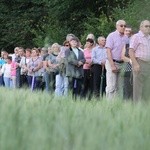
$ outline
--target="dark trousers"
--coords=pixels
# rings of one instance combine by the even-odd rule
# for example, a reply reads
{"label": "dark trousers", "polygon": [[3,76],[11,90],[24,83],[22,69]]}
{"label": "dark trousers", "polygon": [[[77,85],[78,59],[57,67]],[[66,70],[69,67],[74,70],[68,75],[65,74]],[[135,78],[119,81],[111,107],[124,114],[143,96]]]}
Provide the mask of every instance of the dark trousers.
{"label": "dark trousers", "polygon": [[67,78],[69,79],[69,88],[72,92],[73,99],[77,99],[75,98],[80,97],[81,99],[82,95],[83,83],[83,79],[75,78],[71,77]]}
{"label": "dark trousers", "polygon": [[128,99],[133,99],[133,82],[132,71],[127,71],[129,72],[125,72],[124,74],[123,89],[123,99],[127,100]]}
{"label": "dark trousers", "polygon": [[50,84],[49,82],[50,91],[53,92],[55,91],[55,87],[56,79],[56,73],[54,72],[50,72],[49,77],[50,75]]}
{"label": "dark trousers", "polygon": [[84,69],[84,73],[83,84],[83,97],[88,97],[89,101],[90,100],[92,96],[93,86],[92,79],[93,81],[92,76],[91,69]]}
{"label": "dark trousers", "polygon": [[105,80],[106,76],[106,71],[104,67],[102,70],[102,66],[97,64],[94,64],[92,67],[93,84],[93,93],[95,97],[99,97],[100,96],[100,92],[101,92],[102,96],[105,91],[106,83],[106,78]]}
{"label": "dark trousers", "polygon": [[0,86],[4,86],[3,73],[0,77]]}
{"label": "dark trousers", "polygon": [[16,87],[19,88],[21,87],[20,82],[21,84],[20,80],[21,80],[20,70],[21,70],[19,66],[16,70]]}
{"label": "dark trousers", "polygon": [[20,87],[28,87],[27,75],[21,75],[20,78]]}
{"label": "dark trousers", "polygon": [[103,95],[101,96],[106,95],[106,71],[105,66],[102,71],[101,78],[100,91],[101,93],[99,94]]}
{"label": "dark trousers", "polygon": [[[41,83],[40,78],[41,77],[37,76],[35,77],[34,77],[33,90],[39,90],[40,88],[40,81]],[[27,76],[29,87],[33,88],[31,87],[32,85],[33,76]]]}

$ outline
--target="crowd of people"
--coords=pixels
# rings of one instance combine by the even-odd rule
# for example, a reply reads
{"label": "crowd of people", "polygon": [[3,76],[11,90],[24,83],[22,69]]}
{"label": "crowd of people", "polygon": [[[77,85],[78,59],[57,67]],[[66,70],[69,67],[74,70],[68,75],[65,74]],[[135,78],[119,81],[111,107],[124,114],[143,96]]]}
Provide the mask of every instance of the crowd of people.
{"label": "crowd of people", "polygon": [[116,23],[116,30],[108,35],[107,39],[103,36],[99,36],[96,42],[95,37],[92,33],[87,35],[85,45],[82,47],[80,40],[73,34],[68,34],[62,46],[57,43],[55,43],[48,47],[38,48],[28,48],[24,49],[23,47],[14,47],[14,54],[8,54],[6,50],[1,50],[0,67],[0,86],[4,86],[8,88],[30,88],[32,91],[37,90],[44,90],[51,94],[53,93],[57,96],[67,96],[69,91],[72,91],[72,94],[75,99],[79,97],[83,99],[92,99],[92,97],[99,99],[104,96],[109,100],[115,99],[118,96],[122,95],[123,99],[128,100],[128,99],[136,101],[149,98],[150,96],[149,92],[150,80],[149,72],[150,68],[150,21],[146,20],[142,21],[140,25],[140,29],[138,33],[133,33],[131,27],[127,25],[124,20],[118,20]]}

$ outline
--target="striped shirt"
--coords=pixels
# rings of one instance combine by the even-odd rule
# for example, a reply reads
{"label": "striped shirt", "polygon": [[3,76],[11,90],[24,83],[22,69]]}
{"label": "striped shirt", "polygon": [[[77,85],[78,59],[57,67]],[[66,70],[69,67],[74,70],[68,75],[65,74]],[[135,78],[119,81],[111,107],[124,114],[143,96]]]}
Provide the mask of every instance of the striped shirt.
{"label": "striped shirt", "polygon": [[150,35],[146,36],[140,31],[136,34],[132,36],[134,37],[131,38],[130,45],[130,49],[133,49],[135,53],[135,57],[145,61],[150,61]]}

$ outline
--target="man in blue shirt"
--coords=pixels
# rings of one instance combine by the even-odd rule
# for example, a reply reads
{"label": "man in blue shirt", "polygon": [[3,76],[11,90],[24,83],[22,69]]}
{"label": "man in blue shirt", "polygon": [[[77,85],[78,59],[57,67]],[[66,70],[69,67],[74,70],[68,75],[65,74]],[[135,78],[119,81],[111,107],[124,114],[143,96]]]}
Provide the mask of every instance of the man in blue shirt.
{"label": "man in blue shirt", "polygon": [[107,57],[105,45],[106,41],[105,37],[101,36],[98,39],[98,45],[92,49],[92,65],[93,81],[93,93],[95,97],[99,97],[100,96],[100,92],[101,76],[104,70],[104,67],[106,60]]}

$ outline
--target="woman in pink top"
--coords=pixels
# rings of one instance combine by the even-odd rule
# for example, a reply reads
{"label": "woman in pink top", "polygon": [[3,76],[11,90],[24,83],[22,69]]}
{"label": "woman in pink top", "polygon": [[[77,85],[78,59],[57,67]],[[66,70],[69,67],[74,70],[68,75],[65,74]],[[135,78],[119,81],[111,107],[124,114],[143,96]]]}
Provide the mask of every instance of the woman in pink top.
{"label": "woman in pink top", "polygon": [[16,62],[12,61],[10,65],[11,65],[11,73],[10,71],[11,75],[11,86],[12,88],[16,88],[16,70],[17,66]]}
{"label": "woman in pink top", "polygon": [[86,49],[84,49],[84,56],[86,61],[84,65],[83,64],[84,74],[83,89],[83,97],[88,97],[88,99],[91,99],[92,93],[92,88],[93,90],[92,85],[92,81],[91,68],[92,62],[91,58],[92,50],[94,44],[94,40],[92,39],[87,39],[86,42]]}

